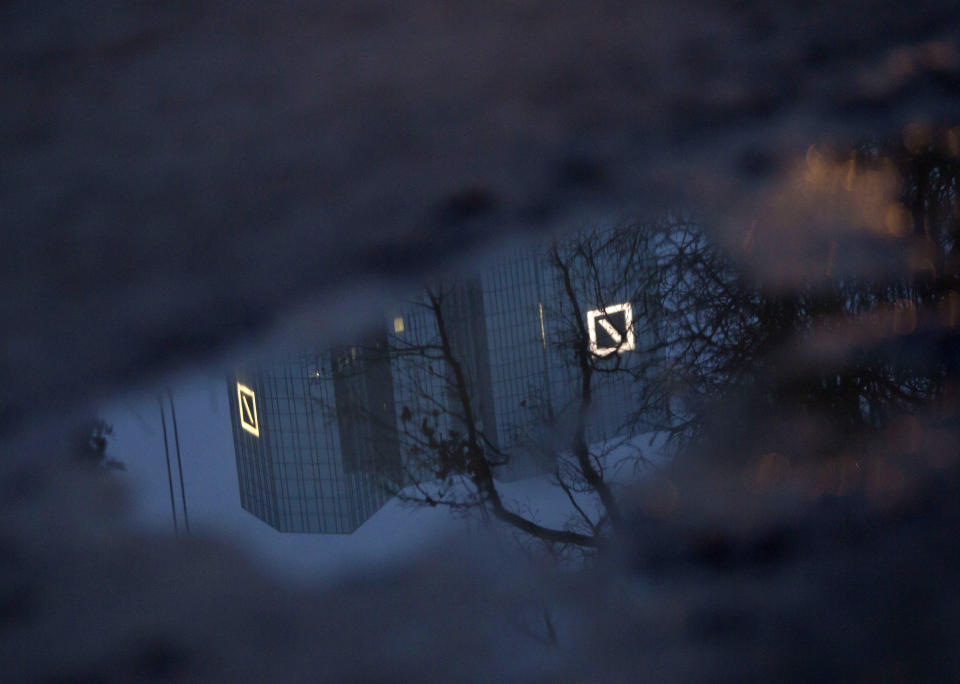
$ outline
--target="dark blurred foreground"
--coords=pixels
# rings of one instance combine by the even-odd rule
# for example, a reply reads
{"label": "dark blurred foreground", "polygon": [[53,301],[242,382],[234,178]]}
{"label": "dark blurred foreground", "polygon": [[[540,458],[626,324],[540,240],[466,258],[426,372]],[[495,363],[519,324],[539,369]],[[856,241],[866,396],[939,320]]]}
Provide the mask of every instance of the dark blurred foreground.
{"label": "dark blurred foreground", "polygon": [[6,102],[0,113],[0,269],[5,295],[0,302],[0,434],[10,433],[125,384],[140,383],[187,361],[206,360],[289,327],[307,339],[347,337],[409,285],[487,249],[494,239],[569,230],[624,215],[646,219],[680,203],[715,214],[739,213],[759,195],[781,186],[788,162],[815,143],[888,134],[915,120],[959,121],[960,23],[954,0],[769,2],[578,0],[563,3],[529,0],[453,8],[441,0],[357,0],[348,7],[302,0],[271,6],[209,0],[150,3],[13,0],[0,5],[0,75]]}
{"label": "dark blurred foreground", "polygon": [[[484,16],[454,17],[436,2],[413,3],[409,18],[372,2],[346,14],[302,4],[232,15],[214,2],[164,6],[4,3],[3,77],[16,97],[2,115],[3,344],[0,362],[0,620],[0,661],[4,681],[665,681],[950,681],[958,679],[958,456],[956,242],[942,244],[928,282],[926,206],[903,204],[897,173],[806,148],[829,137],[848,140],[893,133],[908,151],[936,144],[950,153],[958,104],[957,14],[953,2],[733,5],[631,13],[624,3],[579,4],[573,9],[495,7]],[[64,464],[52,416],[122,384],[222,351],[242,335],[274,335],[300,313],[300,333],[342,335],[338,321],[364,317],[393,288],[506,236],[638,208],[650,213],[683,196],[707,210],[720,243],[746,261],[775,320],[796,301],[818,302],[822,277],[837,285],[828,301],[846,305],[847,280],[892,271],[912,292],[874,295],[885,305],[776,339],[765,355],[765,381],[698,406],[699,422],[674,466],[626,497],[627,527],[583,574],[546,571],[482,541],[450,543],[410,565],[359,578],[330,592],[294,592],[250,570],[247,561],[214,540],[149,538],[125,525],[122,480]],[[856,401],[840,412],[814,410],[822,378],[847,376],[864,348],[899,367],[929,367],[933,385],[881,387],[877,395],[897,409],[878,417]],[[853,428],[838,415],[867,417]],[[958,216],[935,218],[956,231]]]}
{"label": "dark blurred foreground", "polygon": [[411,564],[386,567],[320,593],[294,591],[249,569],[247,560],[209,538],[177,542],[130,531],[123,523],[123,495],[117,479],[80,471],[39,467],[35,458],[5,469],[3,476],[2,592],[3,630],[0,654],[6,681],[51,682],[198,681],[386,681],[409,682],[490,681],[809,681],[954,681],[960,674],[956,644],[960,634],[960,569],[957,425],[933,415],[895,427],[858,460],[795,468],[783,457],[768,453],[747,468],[713,469],[683,467],[681,459],[632,498],[628,538],[585,573],[556,573],[488,540],[452,540]]}

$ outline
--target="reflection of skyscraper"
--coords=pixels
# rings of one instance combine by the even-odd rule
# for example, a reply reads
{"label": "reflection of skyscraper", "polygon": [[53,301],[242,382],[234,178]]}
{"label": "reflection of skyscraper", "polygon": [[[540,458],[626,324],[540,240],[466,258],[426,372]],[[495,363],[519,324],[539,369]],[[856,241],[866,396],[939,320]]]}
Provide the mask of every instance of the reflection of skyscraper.
{"label": "reflection of skyscraper", "polygon": [[[569,431],[581,406],[580,375],[570,340],[578,334],[565,289],[547,251],[542,249],[524,249],[515,251],[483,272],[482,277],[489,341],[489,355],[499,448],[511,452],[516,462],[513,475],[521,476],[548,465],[550,452],[569,448]],[[596,373],[592,379],[592,405],[586,425],[588,441],[601,441],[623,434],[630,426],[635,402],[633,380],[625,373]],[[574,278],[573,284],[583,317],[596,308],[625,309],[632,309],[629,293],[623,288],[607,285],[603,262],[589,278]],[[619,353],[599,365],[609,368],[616,364],[627,369],[637,363],[637,356],[629,353]],[[633,337],[633,325],[627,331],[625,318],[618,326]]]}
{"label": "reflection of skyscraper", "polygon": [[362,472],[378,474],[396,481],[399,476],[400,456],[396,424],[396,415],[390,353],[385,331],[379,331],[356,346],[335,348],[332,352],[331,364],[334,404],[344,470],[348,473]]}
{"label": "reflection of skyscraper", "polygon": [[[475,277],[461,280],[449,292],[444,303],[443,312],[453,354],[461,361],[469,386],[478,425],[493,443],[497,443],[495,415],[495,400],[490,372],[487,318],[481,280]],[[451,394],[455,385],[449,377],[447,404],[452,407],[457,407],[457,398]],[[451,375],[448,368],[445,375]],[[462,424],[459,429],[466,430]]]}
{"label": "reflection of skyscraper", "polygon": [[[399,462],[389,370],[383,357],[377,358],[375,344],[307,356],[238,374],[230,388],[232,424],[242,507],[281,532],[351,533],[387,501],[383,478],[395,479]],[[337,405],[351,408],[338,413]]]}
{"label": "reflection of skyscraper", "polygon": [[[570,432],[582,407],[580,376],[570,337],[579,333],[563,284],[545,249],[515,250],[482,271],[478,276],[447,282],[442,289],[442,312],[454,354],[466,371],[474,413],[490,447],[509,455],[510,466],[496,469],[498,478],[508,479],[526,476],[551,465],[552,453],[570,448]],[[439,345],[436,319],[423,300],[396,319],[400,323],[391,339],[392,346],[412,353],[399,355],[393,364],[399,414],[406,407],[415,420],[412,426],[414,442],[423,415],[440,430],[462,430],[454,417],[462,413],[447,370],[435,352],[427,358],[414,350]],[[575,277],[574,288],[585,328],[596,335],[595,351],[609,357],[598,361],[600,368],[631,368],[639,357],[629,352],[636,343],[630,295],[623,287],[605,286],[602,262],[588,281]],[[586,425],[587,441],[600,441],[624,434],[630,429],[636,388],[627,373],[595,373],[592,379],[592,401]]]}
{"label": "reflection of skyscraper", "polygon": [[[443,361],[436,317],[425,297],[392,318],[392,333],[378,332],[357,345],[321,350],[314,355],[238,376],[240,387],[230,389],[242,507],[282,531],[352,532],[385,502],[385,481],[395,485],[411,474],[419,481],[432,479],[436,471],[430,457],[465,433],[463,413],[450,367]],[[449,344],[462,369],[468,385],[471,410],[495,462],[509,454],[509,465],[495,469],[498,478],[515,479],[551,466],[553,453],[570,448],[570,433],[582,408],[581,377],[573,345],[578,336],[590,348],[602,372],[593,374],[591,408],[587,415],[586,436],[589,443],[624,435],[631,430],[637,388],[630,374],[604,371],[634,367],[639,362],[630,280],[617,270],[617,254],[595,258],[590,273],[579,272],[571,280],[578,307],[571,306],[565,284],[545,250],[518,250],[473,277],[461,277],[437,289]]]}
{"label": "reflection of skyscraper", "polygon": [[[401,427],[401,451],[408,455],[429,449],[430,435],[440,438],[466,434],[467,430],[453,370],[443,361],[441,349],[442,345],[436,314],[430,307],[428,298],[424,296],[395,319],[394,333],[389,340],[394,353],[393,371],[398,423]],[[491,443],[496,444],[495,402],[489,364],[489,342],[484,298],[480,278],[472,277],[449,282],[435,292],[442,302],[440,308],[448,343],[464,375],[474,421]],[[407,464],[417,479],[430,479],[430,472],[421,472],[424,459],[414,458]]]}
{"label": "reflection of skyscraper", "polygon": [[545,308],[553,299],[551,274],[547,266],[544,255],[532,250],[515,251],[485,270],[482,275],[483,290],[489,338],[489,363],[493,389],[497,445],[503,451],[511,454],[511,464],[501,476],[523,476],[543,466],[543,457],[549,454],[555,420],[556,400],[553,390],[553,378],[557,373],[558,360],[549,334],[551,321]]}

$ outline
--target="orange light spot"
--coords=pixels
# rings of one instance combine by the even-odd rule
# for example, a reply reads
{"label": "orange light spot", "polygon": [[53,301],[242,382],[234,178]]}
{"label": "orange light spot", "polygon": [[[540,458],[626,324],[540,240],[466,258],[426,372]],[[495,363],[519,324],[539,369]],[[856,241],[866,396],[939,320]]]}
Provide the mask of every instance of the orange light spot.
{"label": "orange light spot", "polygon": [[808,147],[805,157],[806,167],[805,179],[809,184],[817,185],[823,181],[828,169],[826,160],[814,144]]}
{"label": "orange light spot", "polygon": [[940,320],[942,326],[950,328],[955,328],[960,322],[960,295],[955,291],[950,291],[942,301],[939,308]]}
{"label": "orange light spot", "polygon": [[907,234],[912,218],[910,213],[901,203],[892,203],[887,206],[884,219],[885,226],[888,234],[897,237],[901,237]]}
{"label": "orange light spot", "polygon": [[845,165],[846,172],[844,179],[844,189],[851,193],[855,188],[856,172],[857,174],[855,159],[850,159]]}
{"label": "orange light spot", "polygon": [[946,145],[948,153],[952,156],[956,157],[960,157],[960,127],[952,127],[946,133]]}

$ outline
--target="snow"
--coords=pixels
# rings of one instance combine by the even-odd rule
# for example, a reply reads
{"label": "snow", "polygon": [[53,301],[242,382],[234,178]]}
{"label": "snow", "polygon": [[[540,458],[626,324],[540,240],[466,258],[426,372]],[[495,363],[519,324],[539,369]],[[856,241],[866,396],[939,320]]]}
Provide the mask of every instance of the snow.
{"label": "snow", "polygon": [[[490,533],[490,524],[479,510],[460,512],[444,506],[429,507],[391,499],[351,535],[281,534],[241,508],[225,381],[207,372],[180,378],[171,385],[177,413],[191,531],[196,535],[217,537],[240,549],[262,570],[304,585],[335,582],[357,572],[415,559],[419,553],[448,539],[470,537]],[[132,521],[140,529],[166,534],[173,530],[157,397],[165,390],[157,390],[120,395],[102,406],[102,415],[115,429],[108,453],[124,462],[127,471],[113,475],[127,490]],[[553,482],[550,474],[497,484],[507,507],[544,525],[563,529],[576,515],[563,491]],[[637,447],[648,457],[656,453],[660,441],[643,434],[613,450],[607,445],[595,445],[596,452],[608,452],[603,461],[619,474],[612,481],[626,487],[649,470],[615,469],[617,463],[634,455]],[[588,495],[577,494],[578,503],[593,515],[598,504]],[[183,524],[177,476],[174,469],[175,495],[181,529]],[[515,531],[494,526],[498,534],[512,541]]]}

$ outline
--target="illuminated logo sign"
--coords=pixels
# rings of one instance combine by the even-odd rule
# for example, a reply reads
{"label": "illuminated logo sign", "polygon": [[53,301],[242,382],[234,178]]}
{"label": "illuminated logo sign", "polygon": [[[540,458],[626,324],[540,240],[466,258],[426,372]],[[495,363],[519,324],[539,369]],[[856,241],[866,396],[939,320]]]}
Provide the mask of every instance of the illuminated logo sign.
{"label": "illuminated logo sign", "polygon": [[240,418],[240,422],[242,429],[257,437],[260,436],[255,394],[251,389],[237,382],[238,403]]}
{"label": "illuminated logo sign", "polygon": [[629,351],[635,349],[635,337],[633,327],[632,305],[628,302],[587,312],[587,324],[590,350],[594,355],[603,356]]}

